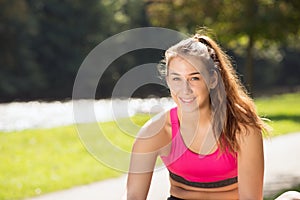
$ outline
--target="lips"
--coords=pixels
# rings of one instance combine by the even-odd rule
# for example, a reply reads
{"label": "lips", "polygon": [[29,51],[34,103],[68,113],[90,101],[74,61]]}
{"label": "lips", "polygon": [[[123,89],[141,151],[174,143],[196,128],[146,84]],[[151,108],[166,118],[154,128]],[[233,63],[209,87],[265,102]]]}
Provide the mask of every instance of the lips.
{"label": "lips", "polygon": [[192,98],[178,98],[184,103],[188,103],[186,104],[191,103],[197,98],[194,97]]}

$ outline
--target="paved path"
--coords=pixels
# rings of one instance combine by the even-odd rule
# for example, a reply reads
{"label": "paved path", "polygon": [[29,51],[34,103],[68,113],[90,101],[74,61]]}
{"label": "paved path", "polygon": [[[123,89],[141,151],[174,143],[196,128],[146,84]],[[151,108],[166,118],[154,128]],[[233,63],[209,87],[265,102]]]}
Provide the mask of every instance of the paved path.
{"label": "paved path", "polygon": [[[300,133],[293,133],[286,135],[277,137],[270,139],[264,141],[265,157],[265,175],[264,194],[267,195],[273,194],[277,191],[300,183]],[[116,200],[120,199],[124,191],[126,183],[126,177],[125,175],[119,178],[95,183],[88,185],[76,187],[68,190],[53,193],[34,198],[28,199],[29,200]],[[148,200],[165,200],[168,195],[169,186],[168,179],[168,174],[166,169],[159,169],[154,173],[153,180],[150,190]]]}

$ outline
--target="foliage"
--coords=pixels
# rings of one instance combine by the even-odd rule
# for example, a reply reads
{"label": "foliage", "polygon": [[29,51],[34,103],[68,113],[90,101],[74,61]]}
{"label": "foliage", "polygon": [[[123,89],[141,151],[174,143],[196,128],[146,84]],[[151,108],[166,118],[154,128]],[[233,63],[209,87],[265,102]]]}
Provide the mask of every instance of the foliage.
{"label": "foliage", "polygon": [[[95,46],[108,37],[112,35],[128,29],[148,25],[147,19],[143,7],[143,1],[133,0],[124,1],[118,0],[111,1],[105,0],[88,0],[84,1],[78,0],[70,0],[62,1],[54,0],[50,1],[44,0],[2,0],[0,3],[0,46],[1,50],[0,59],[0,101],[40,99],[61,99],[70,98],[72,94],[72,89],[76,74],[85,57]],[[106,84],[110,85],[113,80],[108,80]]]}
{"label": "foliage", "polygon": [[[112,20],[111,17],[102,4],[100,4],[98,0],[91,0],[83,1],[77,0],[73,1],[69,0],[65,1],[53,0],[52,1],[30,0],[29,3],[33,14],[37,23],[37,30],[36,38],[33,42],[34,49],[39,49],[35,53],[36,59],[40,68],[45,76],[44,80],[47,89],[51,87],[51,90],[46,92],[51,96],[60,96],[71,95],[72,88],[76,73],[86,54],[97,44],[106,37],[110,29],[109,25]],[[42,95],[44,91],[38,92]]]}
{"label": "foliage", "polygon": [[[298,37],[299,31],[299,26],[298,22],[300,15],[297,11],[300,7],[300,3],[296,0],[254,0],[243,0],[239,1],[229,0],[222,1],[214,0],[203,0],[199,1],[195,0],[186,1],[180,0],[169,0],[165,1],[155,0],[148,0],[147,10],[152,24],[159,26],[170,27],[185,32],[192,33],[200,26],[207,26],[211,28],[217,33],[219,38],[230,46],[236,49],[236,45],[247,45],[249,39],[249,35],[253,34],[254,37],[259,40],[258,42],[268,41],[275,42],[281,42],[289,39],[289,37]],[[268,45],[268,43],[264,43],[263,45]]]}
{"label": "foliage", "polygon": [[0,1],[0,19],[1,23],[0,28],[0,47],[1,51],[0,58],[0,96],[5,96],[10,97],[17,93],[21,96],[25,94],[29,86],[34,84],[36,89],[40,89],[44,87],[43,79],[43,75],[36,61],[31,42],[33,39],[36,32],[35,22],[32,18],[29,6],[25,0],[13,0],[11,1]]}
{"label": "foliage", "polygon": [[151,23],[157,26],[167,27],[189,33],[194,33],[197,28],[202,27],[209,27],[217,33],[218,40],[228,49],[233,49],[236,54],[245,57],[244,64],[244,75],[246,84],[250,89],[254,83],[255,67],[254,58],[267,58],[279,62],[282,56],[278,47],[288,45],[295,46],[295,43],[299,44],[299,40],[300,26],[298,22],[300,19],[299,8],[300,10],[300,3],[296,0],[240,0],[242,1],[228,0],[223,1],[215,0],[203,0],[199,1],[195,0],[186,1],[180,0],[169,0],[165,1],[157,0],[148,0],[147,10]]}

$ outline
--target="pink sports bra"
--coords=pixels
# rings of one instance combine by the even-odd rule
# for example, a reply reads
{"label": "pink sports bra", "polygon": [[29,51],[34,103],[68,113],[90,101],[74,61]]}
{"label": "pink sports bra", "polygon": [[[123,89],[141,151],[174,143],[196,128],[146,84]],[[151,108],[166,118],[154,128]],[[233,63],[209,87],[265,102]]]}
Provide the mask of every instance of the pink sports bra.
{"label": "pink sports bra", "polygon": [[221,153],[218,147],[215,152],[207,155],[198,154],[190,150],[186,146],[182,138],[179,127],[179,123],[177,113],[177,108],[173,108],[170,110],[170,114],[172,126],[172,142],[170,154],[167,156],[161,156],[161,158],[168,169],[170,174],[171,178],[177,181],[185,184],[191,186],[203,188],[213,188],[226,186],[237,182],[237,161],[236,156],[234,156],[227,151]]}

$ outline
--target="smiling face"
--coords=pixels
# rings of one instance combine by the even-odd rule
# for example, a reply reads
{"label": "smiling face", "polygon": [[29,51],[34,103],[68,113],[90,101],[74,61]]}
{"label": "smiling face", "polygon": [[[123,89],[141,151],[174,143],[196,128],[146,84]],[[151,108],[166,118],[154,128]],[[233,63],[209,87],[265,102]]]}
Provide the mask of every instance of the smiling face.
{"label": "smiling face", "polygon": [[189,62],[183,58],[179,56],[175,56],[169,61],[168,68],[167,82],[171,92],[171,95],[173,99],[182,112],[190,112],[195,111],[202,108],[210,108],[209,92],[207,84],[209,82],[208,78],[209,76],[205,67],[203,64],[197,64],[197,68]]}

